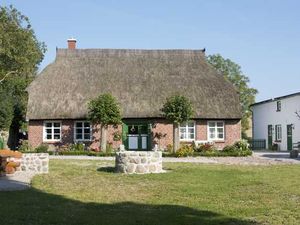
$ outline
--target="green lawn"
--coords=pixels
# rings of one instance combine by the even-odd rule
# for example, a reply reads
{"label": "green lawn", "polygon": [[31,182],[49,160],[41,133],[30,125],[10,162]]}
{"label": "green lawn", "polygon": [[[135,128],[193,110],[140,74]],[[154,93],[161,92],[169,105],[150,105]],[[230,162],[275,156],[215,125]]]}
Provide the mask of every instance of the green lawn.
{"label": "green lawn", "polygon": [[300,224],[300,166],[296,165],[290,166],[241,166],[207,165],[183,163],[169,163],[163,165],[170,172],[162,174],[138,175],[128,175],[112,173],[112,162],[63,160],[51,160],[50,165],[50,174],[37,176],[33,179],[33,188],[29,190],[16,192],[0,192],[0,225],[11,225],[76,224],[88,225],[93,224],[118,224],[122,225],[145,224],[180,224],[184,225],[201,224],[242,224],[246,225],[255,224]]}

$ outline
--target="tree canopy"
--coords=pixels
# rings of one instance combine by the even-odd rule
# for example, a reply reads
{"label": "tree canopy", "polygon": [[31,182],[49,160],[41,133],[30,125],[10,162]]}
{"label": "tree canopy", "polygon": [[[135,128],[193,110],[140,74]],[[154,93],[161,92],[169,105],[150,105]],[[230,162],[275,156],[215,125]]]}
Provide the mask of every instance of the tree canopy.
{"label": "tree canopy", "polygon": [[120,107],[115,97],[108,93],[104,94],[103,94],[92,100],[88,103],[88,111],[89,109],[88,117],[92,122],[100,124],[107,126],[108,125],[116,125],[121,123],[121,112]]}
{"label": "tree canopy", "polygon": [[179,131],[178,127],[180,123],[186,122],[193,116],[194,112],[193,106],[189,99],[184,96],[180,95],[175,95],[166,99],[166,101],[163,106],[161,110],[163,114],[164,117],[174,123],[173,128],[173,150],[174,152],[178,150],[179,146]]}
{"label": "tree canopy", "polygon": [[1,100],[6,99],[0,103],[3,107],[1,111],[6,113],[0,113],[0,130],[6,130],[14,126],[16,131],[24,120],[25,122],[25,116],[27,101],[27,94],[25,90],[26,88],[35,76],[39,65],[43,58],[46,48],[44,43],[38,41],[28,18],[12,6],[8,7],[0,7],[0,90]]}
{"label": "tree canopy", "polygon": [[162,110],[163,114],[166,118],[174,123],[180,124],[180,123],[188,121],[193,114],[194,112],[192,104],[189,99],[184,96],[180,95],[175,95],[166,99],[166,101],[163,106]]}
{"label": "tree canopy", "polygon": [[246,132],[249,128],[249,119],[251,116],[251,112],[249,108],[251,104],[255,103],[255,97],[258,92],[256,89],[249,87],[250,79],[242,72],[241,68],[238,64],[234,62],[229,59],[224,59],[221,55],[218,54],[214,55],[209,55],[207,58],[208,62],[222,75],[229,81],[233,84],[240,95],[240,101],[242,109],[242,131],[244,136]]}

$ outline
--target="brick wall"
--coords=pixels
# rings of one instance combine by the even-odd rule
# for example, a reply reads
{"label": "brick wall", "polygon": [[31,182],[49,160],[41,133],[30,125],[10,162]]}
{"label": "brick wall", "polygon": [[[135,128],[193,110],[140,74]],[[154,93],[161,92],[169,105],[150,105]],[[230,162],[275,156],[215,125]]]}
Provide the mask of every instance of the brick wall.
{"label": "brick wall", "polygon": [[[156,144],[160,146],[161,149],[166,149],[167,145],[173,145],[173,125],[169,123],[165,120],[161,119],[162,120],[156,120],[152,128],[153,146]],[[232,144],[236,141],[241,139],[241,124],[239,120],[225,120],[225,140],[220,142],[215,143],[218,149],[222,149],[224,146]],[[35,147],[43,143],[43,120],[36,120],[34,121],[29,121],[28,138],[31,145]],[[53,144],[66,144],[74,142],[74,120],[62,120],[62,138],[61,142]],[[196,123],[196,140],[207,140],[207,120],[197,120]],[[113,139],[115,131],[122,135],[122,126],[120,125],[116,127],[108,126],[107,141],[113,145],[113,148],[118,148],[122,141],[114,141]],[[93,136],[91,142],[86,142],[86,144],[95,149],[99,148],[101,136],[101,131],[99,125],[92,127]],[[162,138],[158,139],[159,134]]]}

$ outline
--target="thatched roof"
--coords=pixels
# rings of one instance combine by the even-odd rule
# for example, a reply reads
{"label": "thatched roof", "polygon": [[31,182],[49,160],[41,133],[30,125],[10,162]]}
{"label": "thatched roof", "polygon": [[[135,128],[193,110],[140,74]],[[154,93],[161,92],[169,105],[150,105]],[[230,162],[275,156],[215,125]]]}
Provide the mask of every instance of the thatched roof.
{"label": "thatched roof", "polygon": [[236,119],[241,118],[241,112],[238,95],[234,87],[212,68],[206,61],[203,50],[142,50],[108,49],[58,49],[55,62],[47,66],[28,87],[29,97],[27,119],[67,119],[86,118],[88,101],[102,93],[108,92],[117,97],[122,109],[124,118],[154,118],[161,117],[161,109],[166,98],[177,93],[184,95],[192,101],[196,112],[193,118],[214,119]]}

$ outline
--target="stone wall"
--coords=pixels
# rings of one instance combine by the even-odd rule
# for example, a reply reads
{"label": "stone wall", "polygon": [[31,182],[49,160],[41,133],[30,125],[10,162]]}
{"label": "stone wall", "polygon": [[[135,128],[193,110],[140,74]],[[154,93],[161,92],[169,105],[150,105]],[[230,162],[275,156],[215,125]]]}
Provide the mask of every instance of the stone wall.
{"label": "stone wall", "polygon": [[116,153],[116,171],[122,173],[132,174],[135,173],[139,174],[154,173],[159,173],[163,172],[162,165],[162,152],[158,151],[121,151]]}
{"label": "stone wall", "polygon": [[21,159],[19,159],[20,161],[20,171],[27,172],[44,173],[48,173],[49,167],[49,154],[47,153],[25,153],[27,154],[23,154]]}

